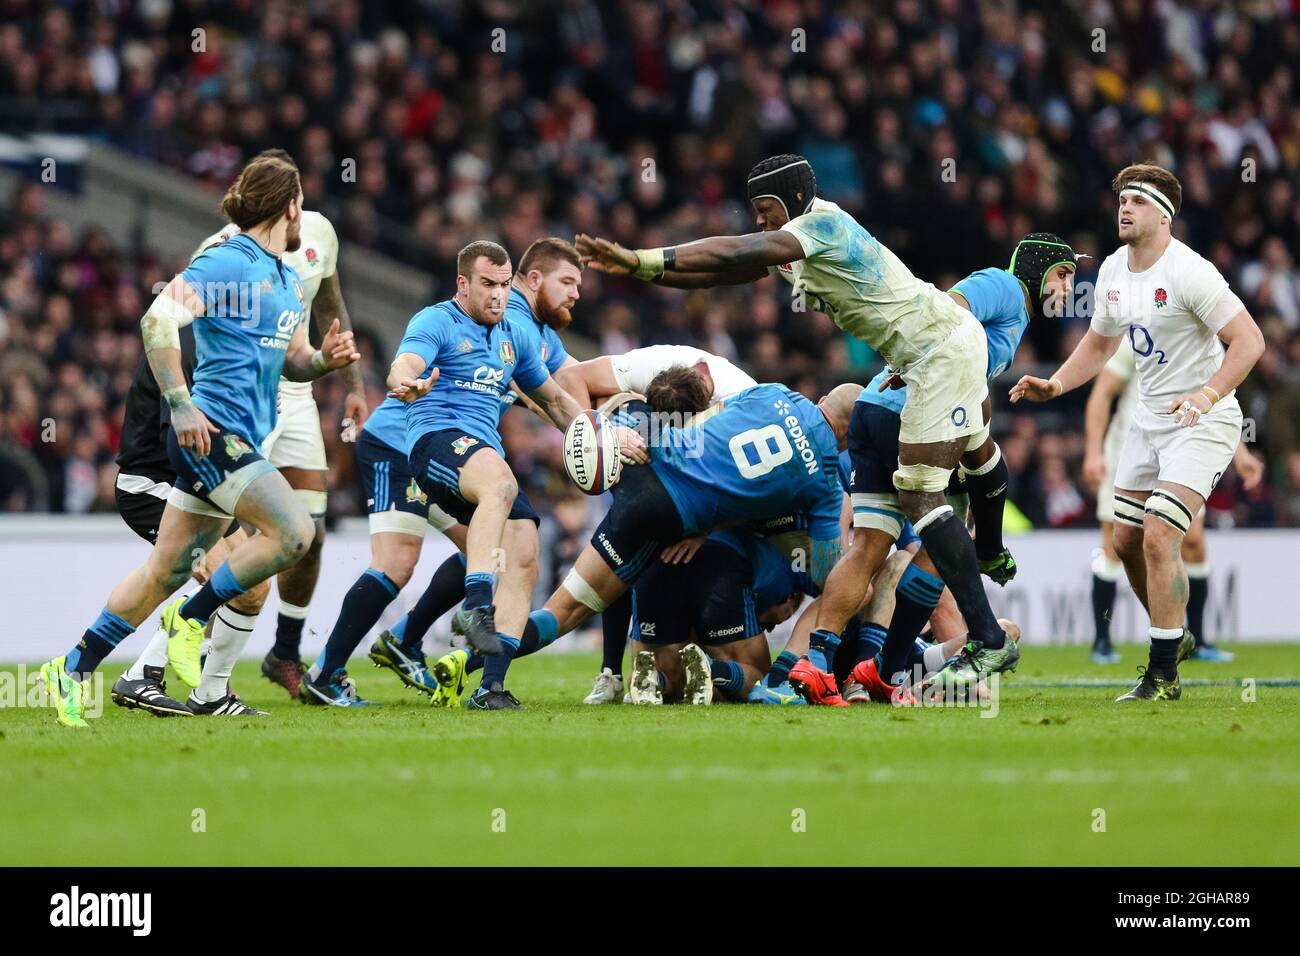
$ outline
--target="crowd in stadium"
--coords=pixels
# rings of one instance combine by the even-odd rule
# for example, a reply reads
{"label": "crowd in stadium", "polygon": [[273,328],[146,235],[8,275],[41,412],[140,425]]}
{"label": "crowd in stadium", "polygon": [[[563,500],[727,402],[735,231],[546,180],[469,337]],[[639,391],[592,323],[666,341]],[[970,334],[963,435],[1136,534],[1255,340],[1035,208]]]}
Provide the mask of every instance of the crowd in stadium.
{"label": "crowd in stadium", "polygon": [[[1249,495],[1229,475],[1210,500],[1211,524],[1300,524],[1300,41],[1300,24],[1266,4],[1163,3],[1164,30],[1153,30],[1154,3],[847,2],[608,2],[427,4],[148,3],[106,6],[15,0],[0,31],[0,111],[6,131],[80,132],[189,173],[217,199],[246,158],[271,145],[289,148],[302,168],[307,207],[329,215],[343,238],[415,264],[430,274],[429,302],[451,293],[455,251],[472,238],[499,238],[515,254],[541,234],[598,233],[637,247],[752,229],[743,174],[758,157],[789,149],[809,157],[822,194],[852,212],[920,275],[943,287],[975,268],[1004,264],[1017,237],[1037,229],[1057,231],[1084,253],[1076,285],[1085,289],[1116,240],[1111,175],[1129,161],[1150,160],[1176,170],[1186,193],[1176,232],[1215,262],[1264,330],[1269,349],[1239,393],[1269,474]],[[114,248],[102,233],[75,234],[42,211],[40,186],[9,196],[0,228],[0,509],[80,512],[112,509],[113,457],[123,396],[140,353],[138,321],[151,286],[176,270],[144,250]],[[740,361],[761,381],[781,381],[814,397],[829,384],[867,377],[880,361],[820,315],[793,312],[783,283],[685,295],[588,272],[573,328],[609,353],[661,342],[692,344]],[[1078,313],[1055,324],[1035,323],[996,393],[995,429],[1012,472],[1011,500],[1036,527],[1091,523],[1090,491],[1079,479],[1083,393],[1051,410],[1010,411],[1005,389],[1026,368],[1063,359],[1085,329],[1090,303],[1080,295]],[[558,474],[558,436],[514,413],[503,428],[511,462],[527,483]],[[393,343],[362,336],[365,374],[376,403]],[[326,427],[335,486],[353,489],[335,429]],[[315,386],[328,422],[337,418],[338,382]],[[581,511],[560,506],[559,543]],[[337,494],[331,507],[356,512],[351,494]]]}

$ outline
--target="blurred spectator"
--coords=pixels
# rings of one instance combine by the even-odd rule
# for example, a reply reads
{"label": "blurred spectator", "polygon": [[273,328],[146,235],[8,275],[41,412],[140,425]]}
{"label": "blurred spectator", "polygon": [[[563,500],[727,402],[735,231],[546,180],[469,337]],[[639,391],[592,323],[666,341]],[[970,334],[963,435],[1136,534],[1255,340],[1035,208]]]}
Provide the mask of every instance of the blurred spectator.
{"label": "blurred spectator", "polygon": [[[271,144],[288,148],[302,165],[308,205],[332,217],[341,235],[427,270],[434,298],[451,295],[454,252],[470,238],[501,238],[516,255],[537,234],[587,231],[643,246],[753,228],[743,189],[748,167],[769,153],[800,149],[815,163],[823,195],[848,207],[919,274],[942,287],[973,269],[1005,263],[1018,236],[1032,230],[1056,230],[1095,258],[1081,262],[1077,315],[1031,326],[1014,368],[994,388],[996,430],[1013,469],[1012,498],[1036,524],[1069,524],[1090,514],[1077,483],[1082,400],[1009,415],[1004,387],[1030,363],[1054,366],[1085,327],[1097,260],[1116,245],[1111,176],[1126,163],[1144,158],[1170,166],[1184,179],[1185,201],[1174,231],[1217,264],[1269,335],[1270,351],[1240,395],[1269,468],[1265,488],[1217,513],[1235,522],[1300,521],[1295,455],[1300,453],[1300,271],[1300,21],[1281,4],[1040,2],[944,0],[749,3],[738,0],[569,0],[555,5],[498,0],[483,4],[235,3],[88,4],[74,16],[57,0],[9,0],[0,33],[0,113],[6,132],[82,132],[187,172],[216,195],[246,158]],[[76,510],[100,507],[124,383],[139,349],[136,320],[152,284],[173,269],[142,249],[116,250],[94,230],[80,237],[41,216],[39,190],[20,190],[0,228],[0,498],[4,507]],[[573,328],[611,353],[654,342],[689,342],[737,358],[755,373],[816,394],[846,379],[865,381],[880,359],[818,315],[791,311],[788,288],[776,281],[689,295],[589,274]],[[550,460],[540,424],[510,425],[511,450],[528,467]],[[337,389],[318,385],[330,435]],[[345,484],[351,456],[342,453],[336,480]],[[58,439],[41,440],[44,421],[54,421]],[[1095,28],[1105,30],[1106,50],[1092,49]]]}

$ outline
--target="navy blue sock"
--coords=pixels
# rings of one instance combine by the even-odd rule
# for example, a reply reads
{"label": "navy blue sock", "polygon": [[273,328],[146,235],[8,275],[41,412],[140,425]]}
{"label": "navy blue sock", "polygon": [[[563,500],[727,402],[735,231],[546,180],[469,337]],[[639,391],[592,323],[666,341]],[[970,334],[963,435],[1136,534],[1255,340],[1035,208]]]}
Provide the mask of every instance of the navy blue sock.
{"label": "navy blue sock", "polygon": [[495,582],[495,575],[489,572],[467,573],[464,578],[464,600],[463,605],[466,610],[470,610],[491,605],[493,598],[493,589]]}
{"label": "navy blue sock", "polygon": [[721,692],[734,700],[743,700],[749,694],[743,669],[737,661],[710,659],[710,673],[715,689]]}
{"label": "navy blue sock", "polygon": [[435,571],[428,585],[415,604],[399,624],[401,633],[395,627],[394,632],[405,646],[414,648],[420,646],[429,629],[435,621],[466,597],[466,581],[464,557],[458,552],[445,560]]}
{"label": "navy blue sock", "polygon": [[529,655],[548,646],[558,638],[558,623],[553,613],[543,609],[531,613],[526,623],[519,642],[519,646],[514,656],[516,658]]}
{"label": "navy blue sock", "polygon": [[980,641],[990,649],[1001,648],[1007,639],[989,604],[978,567],[974,545],[963,522],[950,511],[944,516],[930,522],[917,531],[939,575],[949,588],[967,624],[971,641]]}
{"label": "navy blue sock", "polygon": [[280,660],[299,660],[301,637],[305,622],[304,618],[289,616],[281,612],[277,617],[277,627],[275,641],[271,652]]}
{"label": "navy blue sock", "polygon": [[789,651],[782,651],[770,667],[764,679],[764,683],[769,687],[776,687],[788,680],[790,671],[799,659],[797,655]]}
{"label": "navy blue sock", "polygon": [[1091,598],[1094,621],[1094,648],[1109,649],[1111,645],[1110,621],[1117,591],[1117,580],[1108,580],[1094,573],[1092,583]]}
{"label": "navy blue sock", "polygon": [[979,559],[986,561],[997,557],[1004,549],[1002,534],[1004,508],[1009,478],[1009,470],[999,447],[995,445],[994,459],[982,466],[985,470],[981,475],[965,471],[963,474],[969,496],[969,505],[975,520],[975,548]]}
{"label": "navy blue sock", "polygon": [[887,629],[879,624],[869,622],[862,625],[858,633],[857,664],[870,659],[880,653],[886,639]]}
{"label": "navy blue sock", "polygon": [[1168,679],[1172,679],[1177,673],[1177,652],[1181,639],[1180,637],[1168,638],[1158,638],[1152,637],[1150,641],[1149,660],[1149,667],[1153,675]]}
{"label": "navy blue sock", "polygon": [[80,677],[92,673],[120,642],[134,632],[135,628],[116,615],[104,608],[76,646],[66,654],[65,670],[68,674]]}
{"label": "navy blue sock", "polygon": [[206,584],[183,605],[180,612],[182,617],[205,624],[218,607],[247,590],[237,583],[227,560],[211,576]]}
{"label": "navy blue sock", "polygon": [[337,621],[324,649],[315,666],[319,668],[318,680],[327,681],[337,669],[344,667],[360,642],[378,621],[385,609],[399,593],[397,585],[382,572],[374,569],[366,569],[346,594]]}
{"label": "navy blue sock", "polygon": [[1204,615],[1208,597],[1208,577],[1204,574],[1195,576],[1188,574],[1188,583],[1187,626],[1194,636],[1198,647],[1203,646],[1209,643],[1204,632]]}
{"label": "navy blue sock", "polygon": [[632,593],[630,588],[625,594],[621,596],[601,613],[602,635],[602,669],[607,668],[615,674],[620,675],[632,616]]}
{"label": "navy blue sock", "polygon": [[882,649],[881,677],[888,682],[896,672],[905,669],[916,638],[937,606],[944,587],[943,581],[913,564],[908,565],[896,586],[895,607]]}
{"label": "navy blue sock", "polygon": [[503,688],[505,683],[505,678],[510,662],[516,654],[520,646],[520,639],[500,633],[497,634],[504,648],[502,654],[487,656],[484,661],[481,687],[492,689],[496,684]]}
{"label": "navy blue sock", "polygon": [[825,629],[816,629],[811,632],[809,650],[807,656],[810,662],[821,671],[830,672],[835,653],[841,640],[840,635]]}

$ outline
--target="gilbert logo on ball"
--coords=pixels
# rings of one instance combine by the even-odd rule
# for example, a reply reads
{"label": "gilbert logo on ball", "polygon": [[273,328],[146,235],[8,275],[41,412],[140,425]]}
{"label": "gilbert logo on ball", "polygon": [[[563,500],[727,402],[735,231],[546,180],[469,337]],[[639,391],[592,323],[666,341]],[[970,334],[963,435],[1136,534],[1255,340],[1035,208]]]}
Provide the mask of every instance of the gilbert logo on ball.
{"label": "gilbert logo on ball", "polygon": [[575,484],[587,495],[601,495],[618,482],[621,472],[621,458],[617,436],[612,425],[606,416],[595,410],[587,410],[574,419],[566,430],[563,449],[563,458],[566,471]]}

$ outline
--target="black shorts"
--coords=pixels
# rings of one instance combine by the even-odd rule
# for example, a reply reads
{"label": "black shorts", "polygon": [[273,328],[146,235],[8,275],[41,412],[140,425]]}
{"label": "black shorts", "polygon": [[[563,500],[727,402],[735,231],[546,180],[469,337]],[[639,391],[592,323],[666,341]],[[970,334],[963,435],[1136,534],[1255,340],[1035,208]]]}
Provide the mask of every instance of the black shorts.
{"label": "black shorts", "polygon": [[689,563],[672,565],[654,561],[637,582],[633,592],[632,637],[644,643],[663,645],[692,641],[705,646],[723,645],[764,633],[759,621],[753,584],[755,571],[750,560],[721,542],[708,540]]}
{"label": "black shorts", "polygon": [[[485,448],[492,447],[481,440],[456,429],[446,429],[425,434],[414,444],[409,459],[409,467],[419,486],[426,494],[430,504],[434,504],[461,523],[468,525],[476,506],[462,498],[459,491],[459,472],[472,456]],[[538,514],[521,488],[518,492],[509,516],[509,520],[530,520],[535,524],[541,523]]]}
{"label": "black shorts", "polygon": [[612,490],[613,505],[592,536],[591,544],[620,579],[630,585],[646,570],[664,546],[678,541],[685,536],[682,520],[675,504],[658,476],[650,465],[628,465],[623,467],[619,481]]}
{"label": "black shorts", "polygon": [[892,477],[898,466],[898,452],[901,417],[888,408],[864,401],[855,402],[850,421],[847,446],[850,456],[852,471],[852,494],[897,494]]}
{"label": "black shorts", "polygon": [[232,515],[239,497],[253,480],[276,470],[261,454],[255,445],[245,437],[214,422],[220,433],[210,435],[211,447],[207,456],[200,457],[192,450],[180,448],[174,430],[169,429],[167,435],[168,456],[176,475],[176,488],[185,494],[194,497],[219,510]]}
{"label": "black shorts", "polygon": [[[852,498],[856,527],[864,513],[882,510],[881,503],[864,501],[860,495],[888,496],[897,502],[897,490],[893,483],[893,476],[898,467],[899,440],[901,417],[890,409],[870,402],[860,401],[855,404],[851,415],[847,446],[852,468],[850,493]],[[909,522],[903,519],[900,508],[893,512],[904,529],[898,538],[900,549],[916,539]],[[965,494],[965,487],[960,475],[960,469],[954,469],[950,478],[948,494]]]}
{"label": "black shorts", "polygon": [[[116,487],[115,494],[118,513],[131,530],[152,545],[156,544],[158,532],[167,500],[148,493],[130,492]],[[232,520],[225,536],[232,534],[238,529],[240,523]]]}
{"label": "black shorts", "polygon": [[355,445],[356,461],[367,513],[376,514],[392,510],[401,511],[427,519],[429,509],[427,493],[419,487],[407,456],[363,430]]}

